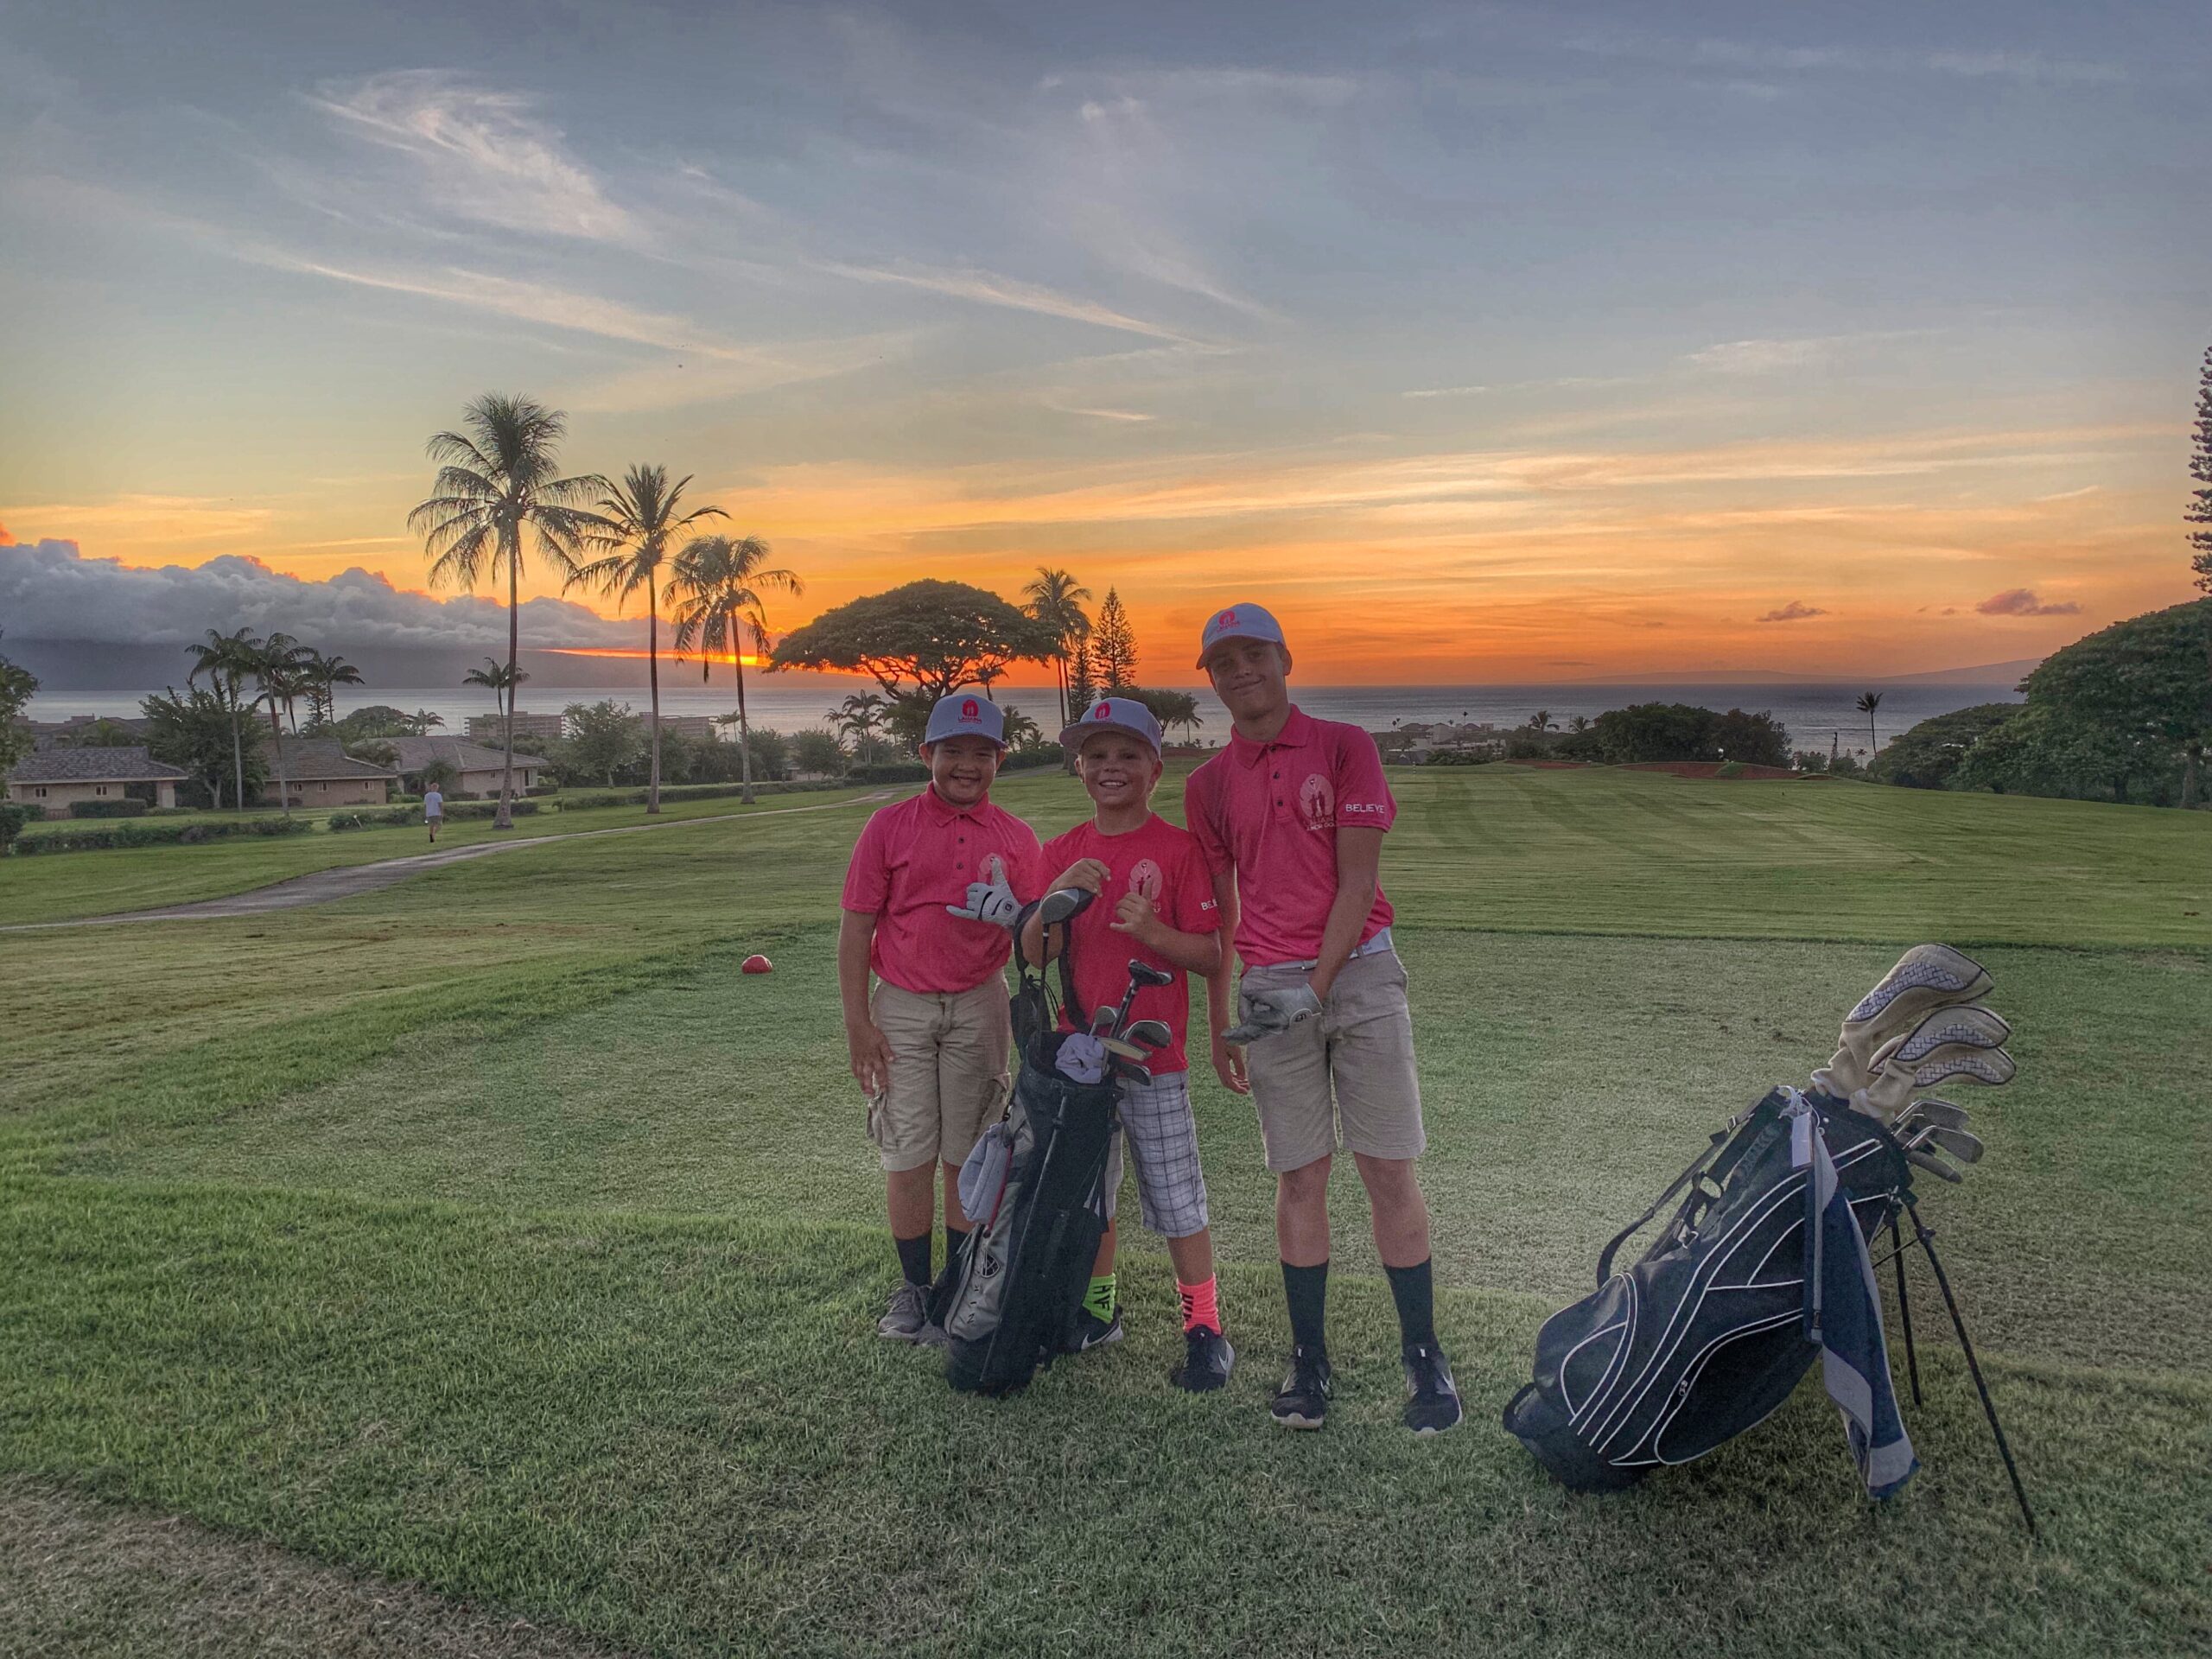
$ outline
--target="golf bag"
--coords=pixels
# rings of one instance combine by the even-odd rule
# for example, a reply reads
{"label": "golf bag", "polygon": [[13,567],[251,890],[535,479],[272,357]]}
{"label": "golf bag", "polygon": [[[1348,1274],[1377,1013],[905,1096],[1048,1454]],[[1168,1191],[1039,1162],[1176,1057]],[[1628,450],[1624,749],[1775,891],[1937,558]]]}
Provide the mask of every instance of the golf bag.
{"label": "golf bag", "polygon": [[[1534,1378],[1505,1408],[1504,1424],[1563,1484],[1584,1491],[1630,1485],[1652,1467],[1694,1460],[1764,1420],[1783,1404],[1816,1358],[1822,1358],[1832,1395],[1865,1406],[1850,1436],[1871,1492],[1895,1491],[1916,1467],[1890,1397],[1887,1358],[1865,1242],[1893,1220],[1911,1187],[1904,1150],[1881,1126],[1827,1096],[1776,1090],[1721,1132],[1643,1215],[1609,1242],[1599,1261],[1596,1292],[1550,1317],[1538,1334]],[[1632,1268],[1614,1273],[1614,1256],[1680,1192],[1674,1217]],[[1809,1146],[1815,1132],[1826,1146],[1824,1160]],[[1823,1336],[1822,1292],[1832,1298]]]}
{"label": "golf bag", "polygon": [[[1018,1391],[1061,1351],[1072,1332],[1105,1225],[1105,1173],[1114,1136],[1119,1133],[1118,1089],[1112,1081],[1081,1084],[1054,1071],[1061,1034],[1040,971],[1023,966],[1012,1008],[1019,1069],[1007,1116],[985,1133],[999,1141],[976,1164],[987,1178],[969,1210],[973,1229],[958,1263],[942,1321],[947,1334],[947,1381],[957,1390],[999,1396]],[[1063,951],[1063,983],[1072,1006],[1072,982]]]}

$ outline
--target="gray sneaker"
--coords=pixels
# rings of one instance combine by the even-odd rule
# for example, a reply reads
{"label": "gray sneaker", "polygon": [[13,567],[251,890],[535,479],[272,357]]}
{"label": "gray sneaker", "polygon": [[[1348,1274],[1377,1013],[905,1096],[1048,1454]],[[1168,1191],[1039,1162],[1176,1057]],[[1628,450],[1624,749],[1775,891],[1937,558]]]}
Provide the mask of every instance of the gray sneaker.
{"label": "gray sneaker", "polygon": [[877,1334],[883,1338],[912,1343],[919,1338],[926,1325],[927,1287],[903,1281],[891,1298],[886,1313],[876,1325]]}

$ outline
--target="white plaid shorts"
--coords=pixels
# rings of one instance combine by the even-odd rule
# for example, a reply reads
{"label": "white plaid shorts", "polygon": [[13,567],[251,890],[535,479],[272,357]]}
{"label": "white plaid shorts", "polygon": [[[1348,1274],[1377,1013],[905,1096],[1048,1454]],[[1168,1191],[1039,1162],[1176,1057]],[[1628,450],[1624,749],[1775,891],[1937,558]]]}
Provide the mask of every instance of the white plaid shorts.
{"label": "white plaid shorts", "polygon": [[1156,1075],[1148,1085],[1130,1079],[1122,1082],[1120,1111],[1123,1132],[1110,1149],[1107,1174],[1107,1216],[1113,1217],[1123,1168],[1123,1139],[1135,1164],[1143,1226],[1168,1239],[1188,1236],[1209,1227],[1209,1211],[1186,1071]]}

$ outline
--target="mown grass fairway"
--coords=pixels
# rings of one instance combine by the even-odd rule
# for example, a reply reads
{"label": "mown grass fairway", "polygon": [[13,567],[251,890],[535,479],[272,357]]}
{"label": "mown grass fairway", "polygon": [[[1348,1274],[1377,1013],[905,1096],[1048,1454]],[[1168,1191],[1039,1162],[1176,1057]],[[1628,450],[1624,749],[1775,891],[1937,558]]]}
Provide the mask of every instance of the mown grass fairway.
{"label": "mown grass fairway", "polygon": [[[423,1631],[538,1623],[568,1645],[655,1652],[2177,1653],[2212,1643],[2202,1519],[2212,1509],[2212,1133],[2199,1075],[2212,1023],[2212,817],[2063,803],[1495,767],[1395,774],[1404,810],[1387,849],[1422,1042],[1444,1331],[1471,1407],[1465,1429],[1425,1444],[1398,1429],[1395,1335],[1350,1184],[1343,1185],[1332,1308],[1341,1405],[1322,1436],[1284,1436],[1264,1420],[1285,1338],[1250,1109],[1201,1078],[1199,1106],[1240,1368],[1227,1396],[1193,1401],[1164,1384],[1175,1340],[1165,1255],[1126,1258],[1131,1338],[997,1407],[950,1397],[929,1356],[877,1342],[871,1317],[895,1277],[836,1020],[830,922],[838,874],[866,806],[527,849],[328,907],[254,919],[9,935],[0,1192],[0,1562],[67,1560],[67,1591],[0,1591],[0,1651],[153,1651],[180,1624],[125,1582],[148,1558],[110,1501],[194,1516],[208,1565],[197,1580],[164,1556],[181,1603],[232,1582],[253,1540],[289,1551],[213,1652],[345,1629],[324,1564],[422,1586],[393,1604]],[[1869,1510],[1818,1386],[1713,1459],[1609,1500],[1562,1494],[1495,1425],[1543,1315],[1585,1287],[1598,1243],[1643,1207],[1721,1119],[1826,1057],[1840,1014],[1907,942],[1937,936],[1980,948],[2018,1033],[2018,1084],[1963,1098],[1990,1149],[1965,1186],[1924,1189],[2045,1528],[2026,1541],[1931,1293],[1916,1296],[1930,1400],[1908,1419],[1927,1469],[1898,1501]],[[128,856],[152,871],[130,905],[207,847],[10,861],[4,899],[48,917],[123,908],[63,871]],[[999,796],[1049,834],[1084,810],[1072,784],[1022,776]],[[734,971],[754,948],[778,961],[765,980]]]}

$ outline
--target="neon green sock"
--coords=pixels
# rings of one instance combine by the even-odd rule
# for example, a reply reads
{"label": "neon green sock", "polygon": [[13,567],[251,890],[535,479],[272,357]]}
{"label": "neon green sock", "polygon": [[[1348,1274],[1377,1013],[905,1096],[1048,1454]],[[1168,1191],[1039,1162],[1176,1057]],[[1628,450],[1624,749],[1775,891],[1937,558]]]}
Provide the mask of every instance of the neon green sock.
{"label": "neon green sock", "polygon": [[1110,1323],[1115,1312],[1116,1274],[1109,1274],[1091,1278],[1084,1301],[1084,1307],[1102,1321]]}

